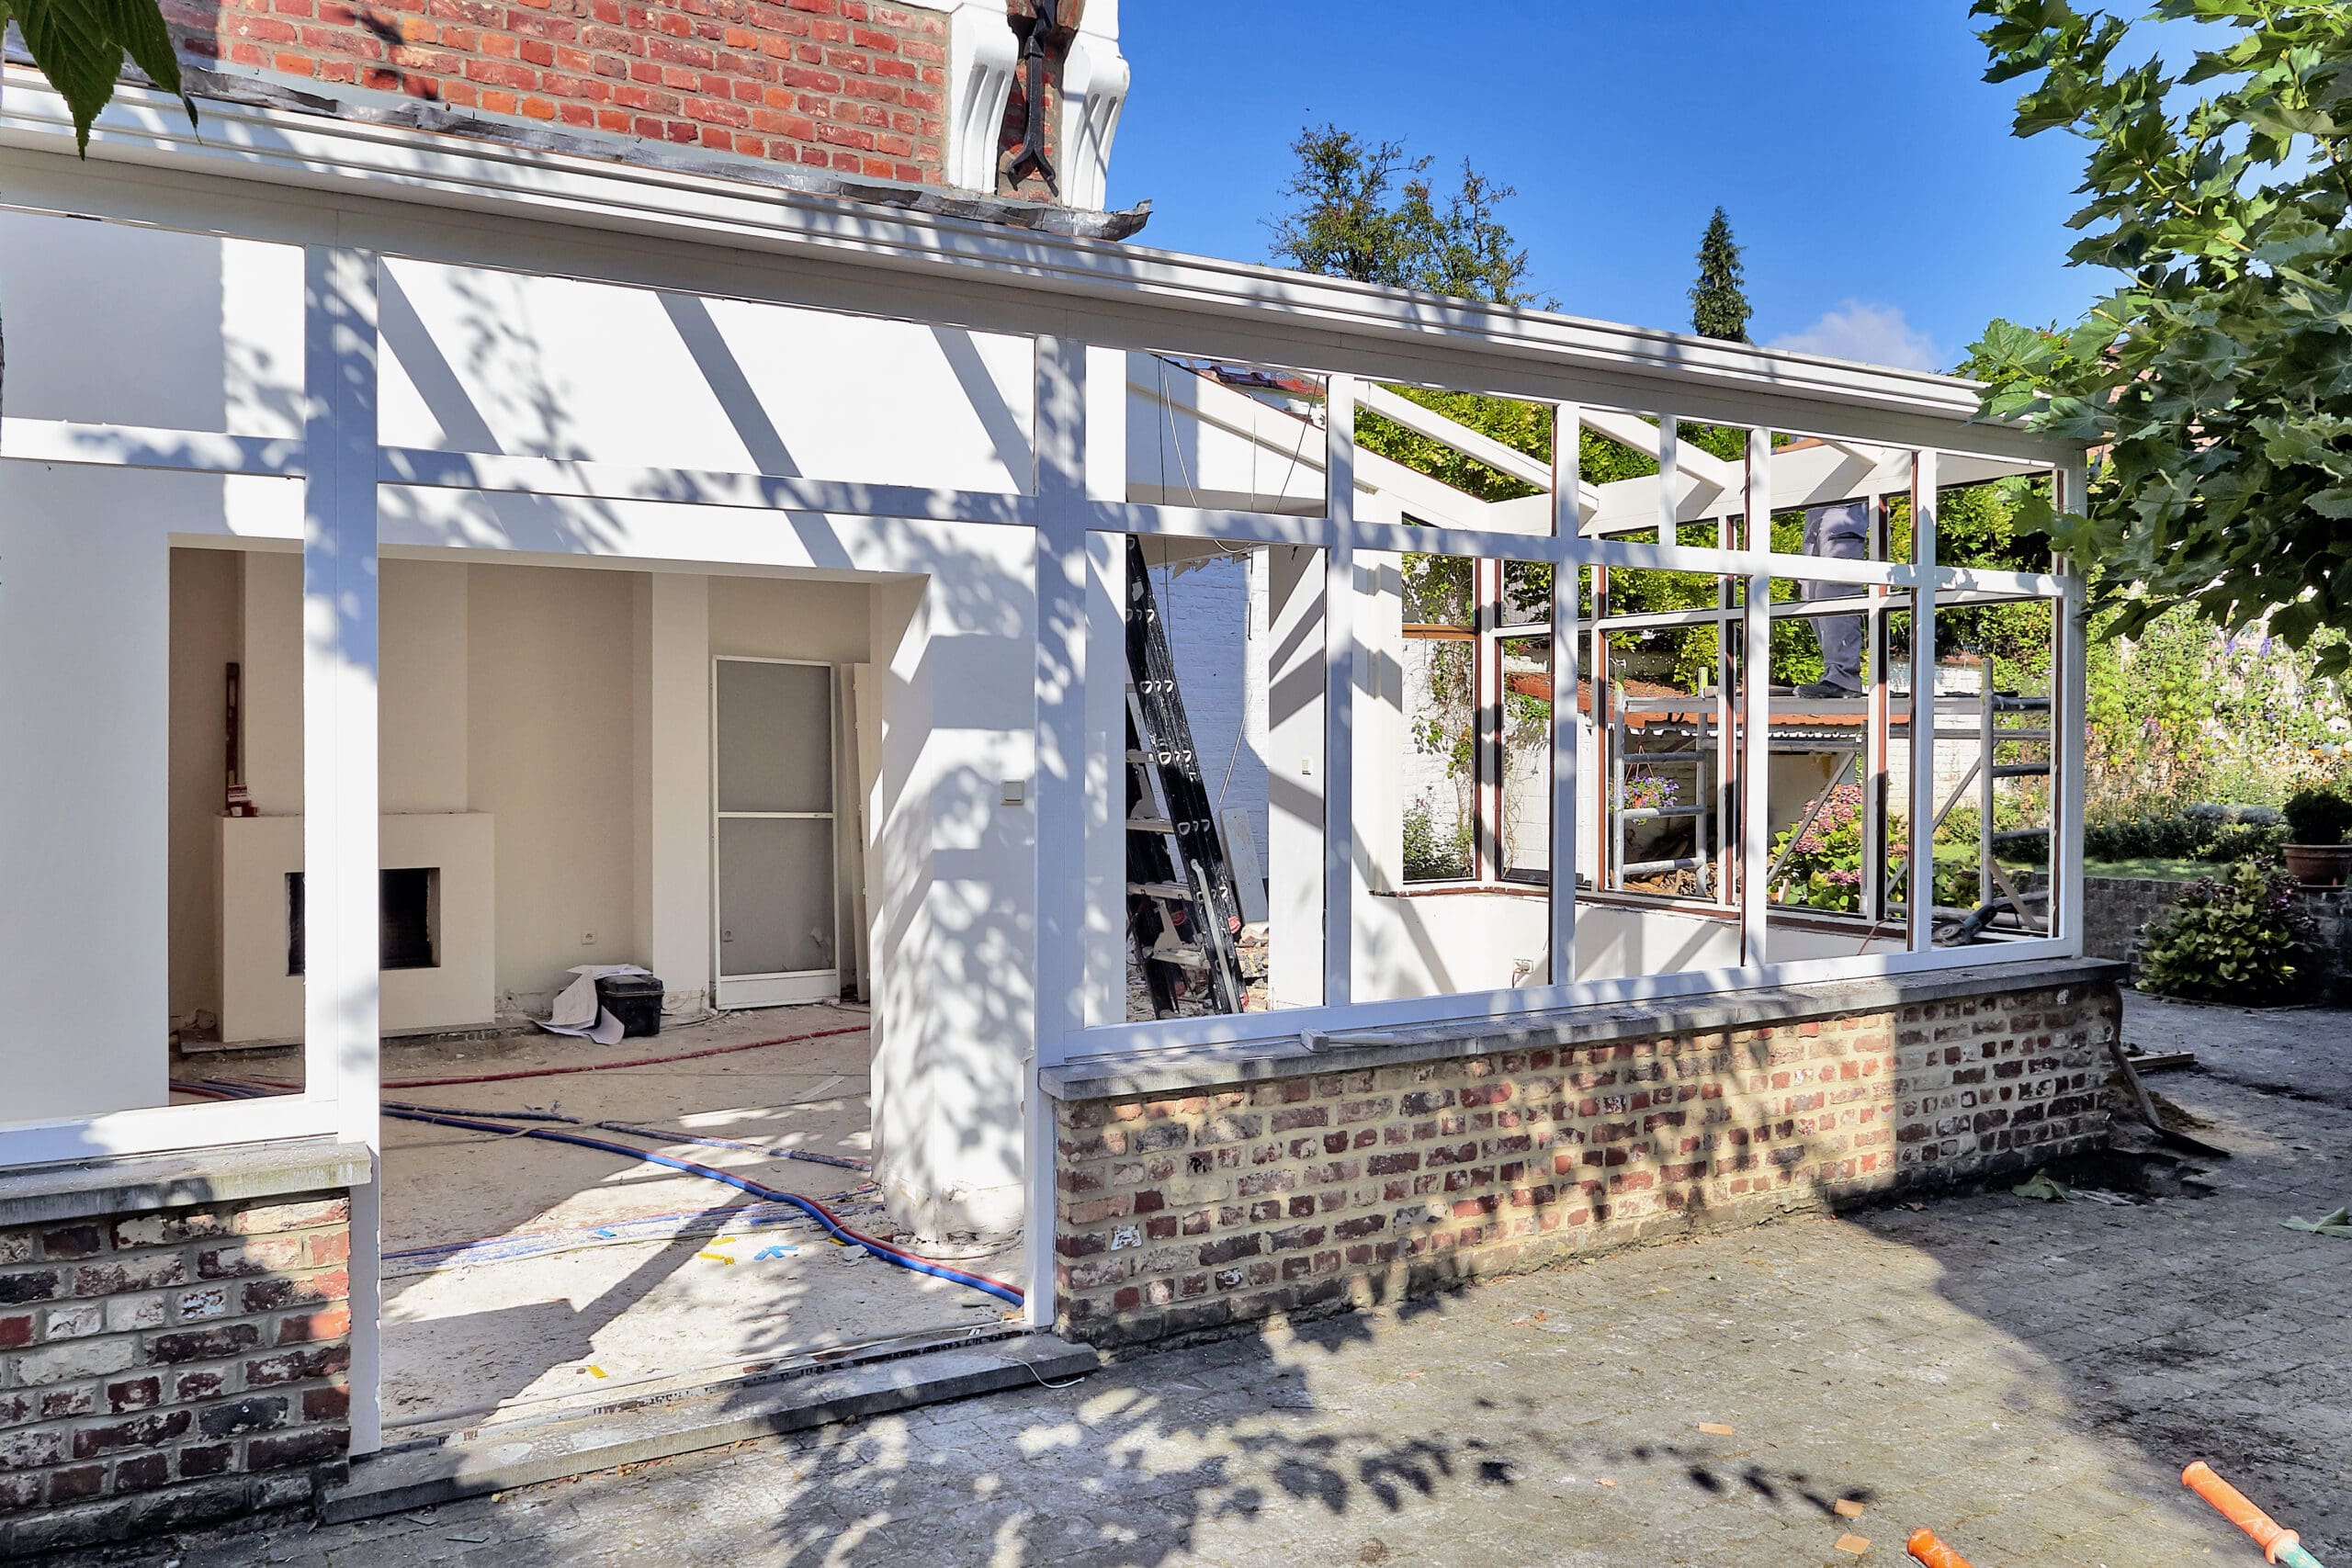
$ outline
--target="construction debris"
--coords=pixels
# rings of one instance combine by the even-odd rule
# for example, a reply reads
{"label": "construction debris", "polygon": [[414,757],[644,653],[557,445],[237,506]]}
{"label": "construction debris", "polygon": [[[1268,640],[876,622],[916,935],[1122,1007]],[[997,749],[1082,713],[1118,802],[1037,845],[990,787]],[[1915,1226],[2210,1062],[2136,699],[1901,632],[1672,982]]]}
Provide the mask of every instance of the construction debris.
{"label": "construction debris", "polygon": [[2045,1202],[2066,1202],[2073,1197],[2071,1190],[2053,1179],[2046,1170],[2038,1170],[2031,1179],[2012,1188],[2012,1192],[2020,1197]]}

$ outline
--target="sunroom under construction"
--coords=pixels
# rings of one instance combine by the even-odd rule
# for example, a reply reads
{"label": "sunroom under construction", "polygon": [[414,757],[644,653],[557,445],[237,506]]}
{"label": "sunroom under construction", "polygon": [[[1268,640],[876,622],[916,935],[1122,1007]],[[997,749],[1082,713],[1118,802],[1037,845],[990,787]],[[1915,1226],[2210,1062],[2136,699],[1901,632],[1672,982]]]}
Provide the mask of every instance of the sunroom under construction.
{"label": "sunroom under construction", "polygon": [[[231,102],[194,141],[134,86],[82,165],[53,97],[11,65],[0,126],[0,286],[12,308],[0,536],[14,607],[0,617],[5,948],[40,984],[0,1030],[0,1156],[32,1229],[70,1210],[110,1221],[104,1247],[156,1273],[124,1355],[164,1334],[220,1373],[317,1393],[301,1449],[240,1432],[239,1466],[334,1462],[623,1382],[665,1391],[873,1339],[1047,1329],[1109,1343],[1423,1288],[1498,1243],[1594,1246],[1718,1209],[1888,1186],[2101,1134],[2077,1093],[2098,1024],[2080,958],[2081,582],[2062,559],[1974,560],[1939,545],[1947,512],[2067,503],[2082,491],[2081,450],[1992,422],[1962,381],[1346,283],[684,172]],[[2036,1047],[1984,1094],[1903,1055],[1914,1013],[1968,996]],[[115,331],[158,348],[124,378],[70,335],[79,290],[129,277]],[[1644,1087],[1568,1092],[1554,1054],[1607,1048]],[[1762,1073],[1776,1031],[1824,1021],[1840,1059]],[[1526,1123],[1475,1123],[1476,1063],[1519,1086]],[[632,980],[659,1036],[605,1027]],[[187,1386],[199,1413],[247,1385]],[[1679,1080],[1693,1109],[1642,1117]]]}

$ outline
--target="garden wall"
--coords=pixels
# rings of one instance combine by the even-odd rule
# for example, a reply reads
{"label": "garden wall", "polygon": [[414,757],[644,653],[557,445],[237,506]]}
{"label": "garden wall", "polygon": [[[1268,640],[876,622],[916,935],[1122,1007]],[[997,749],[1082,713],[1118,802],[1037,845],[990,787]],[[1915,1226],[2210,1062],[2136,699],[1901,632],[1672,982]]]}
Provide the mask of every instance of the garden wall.
{"label": "garden wall", "polygon": [[91,1162],[11,1171],[0,1177],[0,1558],[26,1556],[309,1504],[323,1481],[341,1472],[348,1450],[350,1188],[368,1179],[365,1146],[285,1145],[192,1156]]}
{"label": "garden wall", "polygon": [[[2177,881],[2090,876],[2085,878],[2085,950],[2090,955],[2133,962],[2141,932],[2146,924],[2161,917],[2189,884]],[[2310,971],[2315,987],[2314,999],[2341,999],[2352,994],[2352,888],[2304,888],[2297,894],[2298,906],[2315,927],[2315,943]]]}
{"label": "garden wall", "polygon": [[2016,1170],[2105,1142],[2106,1047],[2119,1025],[2118,965],[2095,959],[2007,972],[1991,968],[1720,995],[1688,1002],[1567,1010],[1508,1026],[1396,1031],[1392,1042],[1309,1054],[1291,1043],[1254,1056],[1182,1057],[1049,1070],[1056,1102],[1059,1331],[1104,1346],[1140,1342],[1287,1314],[1389,1301],[1480,1275],[1530,1270],[1639,1240]]}

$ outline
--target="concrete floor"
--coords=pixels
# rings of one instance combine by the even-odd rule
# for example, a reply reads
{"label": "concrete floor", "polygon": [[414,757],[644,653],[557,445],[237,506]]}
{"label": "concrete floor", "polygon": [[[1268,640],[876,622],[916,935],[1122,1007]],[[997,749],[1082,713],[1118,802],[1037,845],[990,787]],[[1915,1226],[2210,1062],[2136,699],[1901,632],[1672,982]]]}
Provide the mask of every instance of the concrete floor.
{"label": "concrete floor", "polygon": [[409,1568],[446,1564],[1897,1564],[1911,1528],[1929,1524],[1980,1567],[2258,1563],[2259,1553],[2177,1484],[2184,1461],[2204,1456],[2334,1562],[2352,1551],[2352,1244],[2280,1228],[2352,1199],[2352,1012],[2267,1014],[2168,1007],[2132,998],[2126,1033],[2147,1045],[2190,1039],[2202,1068],[2155,1079],[2157,1091],[2205,1122],[2197,1134],[2234,1153],[2190,1192],[2132,1205],[2027,1202],[2004,1189],[1714,1235],[1307,1326],[1126,1360],[1094,1377],[353,1526],[217,1535],[175,1547],[183,1568],[260,1562]]}
{"label": "concrete floor", "polygon": [[[533,1412],[739,1371],[847,1339],[1000,1322],[1012,1308],[984,1293],[882,1264],[860,1249],[839,1247],[798,1212],[620,1155],[390,1118],[384,1122],[384,1406],[388,1435],[397,1440],[528,1408]],[[386,1044],[382,1068],[386,1100],[486,1113],[528,1110],[860,1159],[870,1154],[869,1041],[863,1010],[823,1005],[724,1013],[706,1023],[609,1046],[537,1032],[485,1041]],[[628,1136],[589,1126],[566,1129],[736,1172],[769,1188],[820,1198],[854,1229],[888,1235],[890,1224],[860,1171],[749,1152]],[[398,1088],[402,1081],[619,1061],[804,1034],[821,1037],[678,1063],[469,1085]],[[205,1055],[181,1070],[244,1079],[300,1079],[294,1053]],[[1018,1263],[1011,1247],[957,1263],[1001,1277]]]}

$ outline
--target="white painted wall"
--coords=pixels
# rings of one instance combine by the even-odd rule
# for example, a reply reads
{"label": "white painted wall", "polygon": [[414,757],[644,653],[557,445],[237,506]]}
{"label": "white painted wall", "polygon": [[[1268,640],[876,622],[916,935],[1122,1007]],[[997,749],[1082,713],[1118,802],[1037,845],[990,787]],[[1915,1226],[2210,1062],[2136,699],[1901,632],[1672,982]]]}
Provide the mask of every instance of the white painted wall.
{"label": "white painted wall", "polygon": [[386,264],[381,439],[388,446],[1007,492],[1025,491],[1031,469],[1031,355],[1026,340],[808,310],[404,262]]}
{"label": "white painted wall", "polygon": [[86,1115],[164,1102],[170,956],[167,930],[170,559],[158,513],[178,485],[92,484],[86,472],[24,463],[0,464],[0,951],[24,983],[0,1021],[0,1123]]}
{"label": "white painted wall", "polygon": [[13,212],[0,212],[0,299],[6,310],[7,416],[295,439],[301,434],[302,257],[297,247]]}

